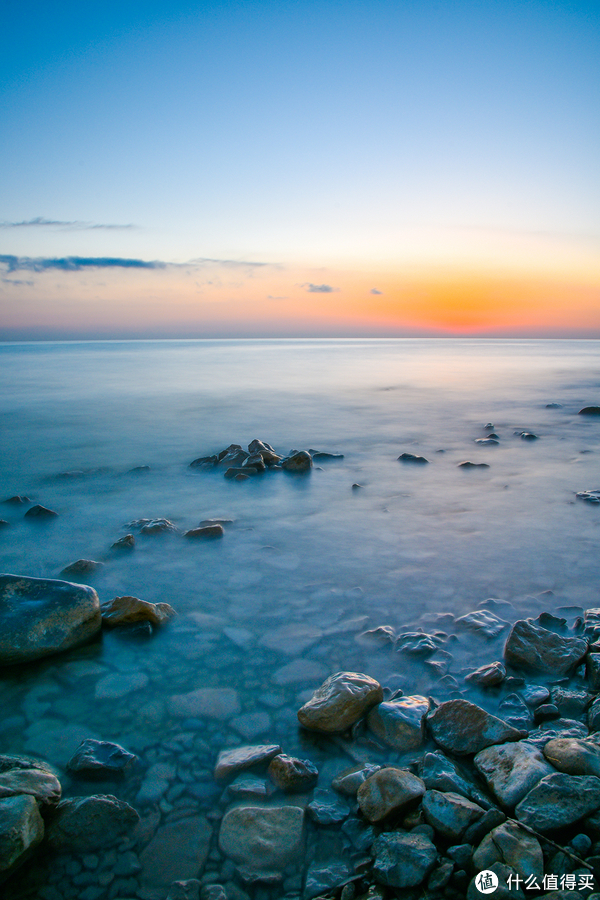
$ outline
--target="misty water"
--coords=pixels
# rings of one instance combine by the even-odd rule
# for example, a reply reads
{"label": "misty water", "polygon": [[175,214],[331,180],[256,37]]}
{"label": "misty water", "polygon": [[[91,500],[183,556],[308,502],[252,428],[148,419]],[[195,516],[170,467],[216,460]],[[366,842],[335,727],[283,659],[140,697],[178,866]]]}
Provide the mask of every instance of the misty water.
{"label": "misty water", "polygon": [[[138,768],[130,781],[101,789],[124,797],[144,815],[157,808],[163,819],[187,803],[216,818],[225,801],[211,774],[218,751],[241,744],[271,742],[318,764],[326,788],[334,771],[350,765],[360,751],[300,732],[295,711],[327,676],[343,669],[368,673],[390,689],[445,698],[465,689],[464,672],[501,657],[505,633],[494,640],[453,627],[455,618],[484,607],[509,622],[547,610],[575,618],[578,608],[600,606],[600,506],[577,500],[575,492],[600,488],[600,420],[577,415],[582,407],[600,403],[600,341],[454,340],[175,341],[8,344],[0,346],[1,447],[0,481],[4,498],[19,494],[56,511],[59,517],[46,523],[24,519],[24,508],[2,505],[0,517],[11,523],[0,531],[2,572],[56,579],[64,567],[81,557],[101,561],[104,568],[84,579],[104,602],[122,594],[172,604],[178,616],[149,640],[135,640],[105,631],[100,641],[45,661],[2,671],[3,716],[0,725],[2,753],[24,753],[49,761],[60,774],[66,796],[98,792],[98,785],[74,780],[64,770],[79,741],[88,736],[118,742],[139,756]],[[257,438],[271,444],[278,453],[307,449],[343,454],[343,458],[319,461],[305,476],[274,469],[242,482],[226,480],[222,469],[190,469],[190,461]],[[420,630],[441,635],[444,663],[403,653],[360,635],[384,624],[398,633]],[[169,698],[202,687],[235,690],[235,708],[187,718],[169,712]],[[182,533],[215,516],[231,520],[221,540],[189,541]],[[128,522],[166,516],[180,533],[141,536]],[[152,766],[166,759],[175,767],[154,792],[144,779]],[[134,530],[137,544],[130,554],[109,549],[114,541]],[[503,695],[478,692],[475,700],[494,712]],[[427,457],[428,465],[404,464],[397,459],[404,452]],[[498,437],[498,445],[477,445],[490,423]],[[213,848],[208,865],[219,871],[218,849]],[[459,468],[466,459],[490,468]]]}

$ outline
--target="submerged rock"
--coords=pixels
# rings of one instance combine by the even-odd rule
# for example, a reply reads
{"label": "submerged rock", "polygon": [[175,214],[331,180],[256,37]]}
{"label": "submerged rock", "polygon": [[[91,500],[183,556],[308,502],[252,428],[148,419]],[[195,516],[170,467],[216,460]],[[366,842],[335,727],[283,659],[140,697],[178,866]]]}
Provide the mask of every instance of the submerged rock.
{"label": "submerged rock", "polygon": [[483,463],[475,463],[471,461],[467,460],[459,463],[457,467],[464,469],[471,469],[478,468],[482,469],[486,468],[490,468],[489,464]]}
{"label": "submerged rock", "polygon": [[131,768],[137,757],[117,744],[93,739],[86,739],[81,744],[67,765],[68,770],[84,777],[96,779],[121,777]]}
{"label": "submerged rock", "polygon": [[212,835],[212,829],[204,817],[199,815],[189,815],[161,825],[140,855],[142,891],[138,896],[151,896],[176,900],[197,900],[199,884],[196,878],[203,869],[209,852]]}
{"label": "submerged rock", "polygon": [[249,745],[221,751],[218,756],[214,772],[215,779],[222,780],[233,777],[240,772],[253,767],[266,764],[281,753],[281,746],[273,744],[267,745]]}
{"label": "submerged rock", "polygon": [[509,623],[485,609],[479,609],[457,618],[455,622],[456,627],[462,630],[472,631],[488,638],[495,638],[509,627]]}
{"label": "submerged rock", "polygon": [[67,566],[61,571],[60,575],[85,575],[92,574],[99,569],[103,568],[104,564],[95,560],[85,559],[79,559]]}
{"label": "submerged rock", "polygon": [[298,806],[272,807],[257,807],[243,806],[228,810],[223,817],[219,837],[219,847],[222,853],[239,866],[243,866],[260,880],[261,876],[281,873],[286,866],[298,859],[302,847],[304,811]]}
{"label": "submerged rock", "polygon": [[366,779],[381,769],[381,766],[369,763],[361,763],[340,772],[332,781],[332,788],[339,793],[345,796],[351,797],[355,797],[359,788]]}
{"label": "submerged rock", "polygon": [[504,721],[488,713],[480,707],[466,700],[456,699],[444,702],[429,714],[427,721],[429,729],[436,743],[444,749],[459,755],[474,754],[490,745],[519,740],[523,735],[521,731],[514,728]]}
{"label": "submerged rock", "polygon": [[310,760],[303,760],[283,754],[279,754],[271,760],[267,772],[274,784],[286,793],[298,793],[305,792],[313,788],[318,780],[318,769]]}
{"label": "submerged rock", "polygon": [[25,517],[44,520],[45,519],[50,519],[58,517],[58,513],[48,508],[38,504],[36,504],[29,509],[25,514]]}
{"label": "submerged rock", "polygon": [[12,575],[0,575],[0,617],[3,626],[0,632],[0,665],[23,663],[72,648],[90,640],[100,632],[101,616],[99,600],[95,590],[91,587],[63,581]]}
{"label": "submerged rock", "polygon": [[313,465],[312,457],[308,451],[297,451],[281,461],[281,467],[288,472],[302,472],[309,471]]}
{"label": "submerged rock", "polygon": [[506,670],[503,664],[499,660],[495,662],[482,666],[466,675],[464,680],[482,687],[491,687],[500,684],[504,679],[506,675]]}
{"label": "submerged rock", "polygon": [[135,538],[133,534],[127,534],[115,542],[111,545],[111,549],[122,550],[129,550],[134,548],[135,544]]}
{"label": "submerged rock", "polygon": [[113,845],[126,836],[130,836],[140,819],[139,814],[127,803],[111,795],[97,795],[88,797],[78,797],[61,801],[47,829],[47,841],[53,849],[84,853]]}
{"label": "submerged rock", "polygon": [[507,663],[518,668],[561,675],[568,674],[581,662],[588,649],[588,643],[585,639],[560,635],[537,624],[531,619],[516,621],[507,639],[504,650],[505,659]]}
{"label": "submerged rock", "polygon": [[312,697],[297,713],[298,719],[305,728],[328,733],[342,732],[355,723],[375,705],[383,701],[383,691],[380,684],[374,679],[361,673],[339,672],[329,677],[315,692]]}
{"label": "submerged rock", "polygon": [[152,625],[157,627],[163,624],[176,615],[175,611],[168,603],[162,602],[154,604],[135,597],[125,596],[116,598],[102,605],[102,623],[110,628],[122,625],[128,625],[148,621]]}
{"label": "submerged rock", "polygon": [[406,452],[404,452],[398,457],[398,461],[405,463],[426,464],[430,461],[425,458],[425,457]]}

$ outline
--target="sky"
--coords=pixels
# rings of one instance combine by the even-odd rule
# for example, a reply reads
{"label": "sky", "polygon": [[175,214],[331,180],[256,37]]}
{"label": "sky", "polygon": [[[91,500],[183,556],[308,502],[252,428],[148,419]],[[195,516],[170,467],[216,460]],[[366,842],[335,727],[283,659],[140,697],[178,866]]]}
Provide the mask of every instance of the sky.
{"label": "sky", "polygon": [[109,338],[447,336],[600,338],[600,3],[559,0],[235,0],[229,2],[74,0],[2,0],[0,20],[0,340]]}

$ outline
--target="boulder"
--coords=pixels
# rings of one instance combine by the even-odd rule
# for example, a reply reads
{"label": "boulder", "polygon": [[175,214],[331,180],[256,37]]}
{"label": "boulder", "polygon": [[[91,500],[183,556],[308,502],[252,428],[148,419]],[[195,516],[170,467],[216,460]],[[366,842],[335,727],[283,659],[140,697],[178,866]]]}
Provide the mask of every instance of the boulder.
{"label": "boulder", "polygon": [[487,638],[495,638],[509,627],[509,623],[485,609],[479,609],[457,618],[454,625],[459,629],[465,631],[471,631]]}
{"label": "boulder", "polygon": [[111,795],[96,795],[87,797],[78,797],[61,801],[47,828],[47,841],[53,849],[78,853],[96,852],[98,848],[103,848],[115,844],[124,837],[129,837],[140,820],[138,813],[127,803]]}
{"label": "boulder", "polygon": [[308,451],[297,451],[281,461],[281,465],[283,469],[289,472],[305,472],[310,470],[313,465],[312,457]]}
{"label": "boulder", "polygon": [[544,757],[559,771],[572,775],[587,775],[600,776],[600,747],[593,742],[575,738],[555,738],[546,743],[543,749]]}
{"label": "boulder", "polygon": [[89,575],[104,567],[104,563],[89,559],[79,559],[64,568],[60,574],[63,575]]}
{"label": "boulder", "polygon": [[587,651],[589,645],[585,639],[560,635],[537,624],[531,619],[516,621],[505,643],[504,656],[507,663],[518,668],[548,673],[558,676],[568,674],[581,662]]}
{"label": "boulder", "polygon": [[440,750],[430,753],[426,753],[421,763],[420,774],[428,790],[436,789],[443,792],[454,792],[470,799],[486,810],[492,805],[489,798],[485,796],[467,775],[466,773],[460,771],[458,764],[448,758]]}
{"label": "boulder", "polygon": [[580,819],[600,809],[600,778],[593,776],[574,776],[556,772],[541,779],[516,807],[515,815],[518,820],[540,832],[548,832],[572,825]]}
{"label": "boulder", "polygon": [[117,744],[93,739],[85,739],[68,763],[67,768],[71,771],[83,777],[94,779],[99,779],[120,777],[130,770],[137,757]]}
{"label": "boulder", "polygon": [[[16,765],[10,768],[3,768],[0,772],[0,798],[24,795],[31,795],[37,801],[40,806],[53,807],[59,803],[62,791],[60,783],[56,777],[42,762],[27,768]],[[8,756],[1,759],[8,760]]]}
{"label": "boulder", "polygon": [[27,662],[72,648],[90,640],[99,633],[101,625],[101,614],[98,596],[92,587],[62,581],[11,575],[0,575],[0,666]]}
{"label": "boulder", "polygon": [[421,464],[419,465],[427,464],[429,461],[425,457],[406,452],[403,452],[398,458],[398,460],[404,463]]}
{"label": "boulder", "polygon": [[224,533],[223,524],[218,523],[217,523],[200,526],[185,532],[184,536],[191,539],[210,539],[223,537]]}
{"label": "boulder", "polygon": [[122,597],[116,597],[111,601],[104,603],[101,608],[103,624],[109,627],[113,627],[147,621],[155,627],[163,624],[175,615],[175,610],[166,602],[153,603],[129,596]]}
{"label": "boulder", "polygon": [[472,683],[484,688],[498,685],[503,681],[506,675],[506,670],[503,664],[499,660],[488,664],[484,665],[472,671],[465,676],[465,681]]}
{"label": "boulder", "polygon": [[372,678],[360,673],[340,672],[329,677],[315,692],[312,697],[297,713],[298,719],[303,726],[308,729],[328,733],[342,732],[355,723],[375,705],[383,701],[383,692],[380,684]]}
{"label": "boulder", "polygon": [[380,703],[371,709],[367,718],[367,723],[372,732],[386,744],[400,752],[403,752],[420,747],[423,742],[425,731],[425,718],[429,710],[429,700],[423,696],[415,695],[402,697],[398,699]]}
{"label": "boulder", "polygon": [[541,882],[544,872],[544,863],[542,849],[538,840],[512,821],[507,821],[493,829],[483,840],[473,855],[473,864],[477,870],[489,869],[497,862],[503,863],[511,867],[524,879],[532,877]]}
{"label": "boulder", "polygon": [[53,510],[38,504],[36,504],[29,509],[25,514],[26,518],[41,520],[49,520],[58,517],[58,513]]}
{"label": "boulder", "polygon": [[111,549],[120,550],[132,550],[135,546],[135,538],[133,534],[126,534],[111,545]]}
{"label": "boulder", "polygon": [[360,809],[367,820],[372,823],[379,823],[391,816],[407,811],[415,805],[425,793],[425,785],[422,779],[407,770],[393,767],[387,767],[381,769],[365,780],[358,790],[357,798]]}
{"label": "boulder", "polygon": [[589,406],[581,409],[578,414],[588,416],[600,416],[600,406]]}
{"label": "boulder", "polygon": [[229,809],[223,817],[219,836],[219,847],[222,853],[239,866],[246,868],[258,879],[281,873],[286,866],[298,860],[302,848],[304,811],[298,806],[272,807],[257,807],[243,806]]}
{"label": "boulder", "polygon": [[270,445],[255,438],[248,446],[248,451],[251,455],[255,455],[259,454],[262,458],[266,466],[270,466],[279,462],[281,458]]}
{"label": "boulder", "polygon": [[214,772],[215,779],[220,780],[231,778],[240,772],[249,768],[270,762],[275,757],[281,753],[280,745],[272,744],[268,745],[249,745],[221,751],[218,756]]}
{"label": "boulder", "polygon": [[432,737],[440,747],[458,755],[474,754],[490,745],[519,740],[523,736],[522,732],[500,719],[488,713],[480,707],[463,699],[454,699],[443,703],[429,714],[427,721]]}
{"label": "boulder", "polygon": [[27,857],[32,850],[41,842],[44,836],[44,824],[35,798],[29,794],[24,794],[17,796],[5,797],[0,800],[0,882],[10,875]]}
{"label": "boulder", "polygon": [[376,772],[380,770],[381,766],[369,763],[361,763],[344,770],[336,776],[334,778],[331,785],[333,789],[342,795],[355,798],[358,790],[361,785],[365,780]]}
{"label": "boulder", "polygon": [[271,760],[267,771],[270,778],[277,787],[287,793],[300,793],[308,791],[316,785],[318,778],[318,769],[310,760],[303,760],[283,754],[279,754]]}
{"label": "boulder", "polygon": [[470,825],[484,815],[484,809],[459,794],[452,792],[442,792],[435,790],[428,790],[423,798],[422,804],[425,821],[434,828],[436,832],[454,843],[458,843],[461,839]]}
{"label": "boulder", "polygon": [[474,758],[474,765],[486,782],[488,787],[504,808],[513,808],[544,777],[553,773],[553,769],[536,746],[525,740],[517,742],[488,747],[479,752]]}
{"label": "boulder", "polygon": [[396,888],[410,888],[421,884],[433,869],[437,858],[437,849],[428,837],[422,834],[398,832],[390,832],[379,835],[373,843],[374,864],[373,869],[373,877],[377,883]]}

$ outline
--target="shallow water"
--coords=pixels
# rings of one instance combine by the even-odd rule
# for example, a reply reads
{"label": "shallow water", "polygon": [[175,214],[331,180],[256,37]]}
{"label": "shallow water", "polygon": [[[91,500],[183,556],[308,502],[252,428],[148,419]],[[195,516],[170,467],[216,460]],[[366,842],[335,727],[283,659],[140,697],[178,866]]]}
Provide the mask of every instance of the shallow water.
{"label": "shallow water", "polygon": [[[575,492],[599,488],[600,421],[576,415],[581,407],[600,403],[600,341],[326,340],[110,342],[0,345],[0,481],[5,498],[18,493],[59,512],[59,518],[44,524],[23,519],[23,509],[3,505],[0,516],[11,523],[0,531],[2,571],[53,578],[78,557],[104,561],[104,569],[84,580],[95,587],[102,602],[123,594],[172,603],[179,617],[149,642],[125,641],[109,633],[93,645],[30,667],[3,671],[3,752],[26,752],[46,758],[62,772],[81,738],[87,735],[117,741],[140,755],[140,775],[129,786],[113,787],[144,812],[139,792],[147,766],[173,753],[164,746],[181,734],[192,734],[195,801],[208,813],[220,800],[210,774],[218,750],[249,741],[276,741],[289,753],[309,754],[321,765],[331,765],[331,748],[298,731],[295,710],[326,676],[341,669],[367,672],[391,687],[445,698],[452,689],[430,665],[359,638],[366,629],[389,624],[397,631],[454,629],[438,614],[460,616],[485,604],[508,621],[546,609],[598,606],[600,507],[575,499]],[[279,453],[308,448],[345,454],[343,459],[321,462],[305,477],[274,470],[242,483],[225,480],[222,471],[189,469],[191,460],[255,438],[269,442]],[[139,536],[132,554],[109,550],[134,519],[167,516],[182,532],[213,516],[233,519],[221,541],[190,542],[177,535]],[[237,690],[236,712],[187,721],[168,713],[168,697],[205,686]],[[450,672],[463,690],[465,669],[501,657],[503,636],[494,641],[458,633],[452,639]],[[164,817],[181,801],[172,779],[160,803]],[[64,775],[66,794],[94,793],[98,786],[72,782]],[[402,451],[426,456],[429,465],[403,464],[397,460]],[[492,422],[499,446],[477,445]],[[489,463],[488,469],[457,469],[463,460]],[[523,441],[520,431],[535,432],[537,441]],[[501,699],[486,697],[488,709]]]}

